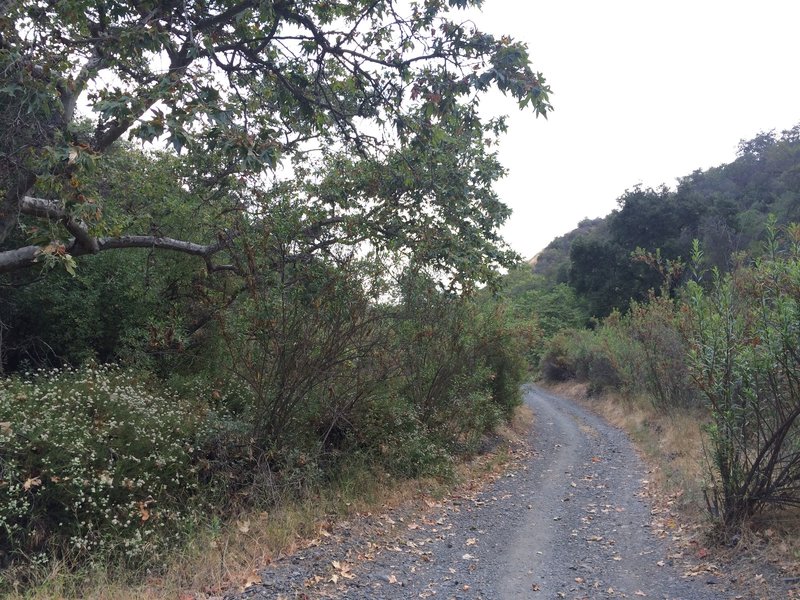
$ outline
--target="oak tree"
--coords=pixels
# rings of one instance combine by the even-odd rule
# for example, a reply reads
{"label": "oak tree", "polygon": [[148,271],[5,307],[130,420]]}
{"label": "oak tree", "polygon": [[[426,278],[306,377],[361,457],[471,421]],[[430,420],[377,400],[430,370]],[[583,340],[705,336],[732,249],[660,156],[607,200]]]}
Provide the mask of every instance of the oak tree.
{"label": "oak tree", "polygon": [[[471,21],[459,21],[460,9],[481,5],[480,0],[323,0],[150,0],[138,3],[115,0],[22,0],[0,2],[0,273],[56,262],[74,270],[74,257],[115,249],[142,247],[170,250],[203,257],[209,270],[243,271],[233,255],[240,228],[257,224],[259,211],[269,211],[270,203],[288,197],[309,207],[296,241],[296,257],[301,259],[361,241],[405,253],[444,271],[482,277],[491,265],[509,257],[495,230],[509,212],[490,188],[503,171],[489,145],[504,128],[502,120],[484,120],[478,112],[481,95],[494,86],[540,116],[547,114],[549,89],[541,75],[532,70],[525,44],[480,32]],[[130,207],[107,186],[98,185],[97,171],[115,146],[126,139],[143,145],[143,152],[165,148],[177,156],[174,176],[212,226],[181,237],[138,215],[165,202],[154,194],[148,207]],[[119,214],[135,209],[141,212],[120,219]]]}

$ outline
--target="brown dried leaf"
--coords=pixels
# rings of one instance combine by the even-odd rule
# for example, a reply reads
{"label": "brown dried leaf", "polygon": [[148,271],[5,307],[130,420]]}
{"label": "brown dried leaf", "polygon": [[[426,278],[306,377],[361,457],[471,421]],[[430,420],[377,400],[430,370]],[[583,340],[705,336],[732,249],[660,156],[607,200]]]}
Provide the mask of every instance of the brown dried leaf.
{"label": "brown dried leaf", "polygon": [[41,478],[37,477],[33,478],[28,478],[23,484],[23,489],[28,492],[31,488],[39,486],[42,484]]}

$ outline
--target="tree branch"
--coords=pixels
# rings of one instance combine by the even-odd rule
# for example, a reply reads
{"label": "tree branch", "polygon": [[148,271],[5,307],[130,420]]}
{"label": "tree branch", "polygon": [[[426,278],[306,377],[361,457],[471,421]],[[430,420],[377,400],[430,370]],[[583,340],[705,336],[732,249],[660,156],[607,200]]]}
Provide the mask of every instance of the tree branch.
{"label": "tree branch", "polygon": [[72,217],[62,208],[55,203],[44,199],[25,196],[20,202],[20,213],[56,221],[60,221],[64,226],[75,238],[76,242],[85,248],[87,252],[94,253],[99,252],[98,240],[90,234],[88,228],[85,223]]}
{"label": "tree branch", "polygon": [[[98,246],[98,252],[113,249],[136,248],[154,248],[173,251],[198,256],[204,258],[210,271],[236,271],[235,267],[231,265],[216,265],[211,262],[211,257],[223,247],[219,244],[203,245],[171,238],[152,236],[140,236],[133,235],[127,236],[100,238],[96,239]],[[34,245],[11,250],[0,252],[0,273],[4,273],[29,268],[35,265],[42,254],[42,247]],[[68,253],[72,256],[80,256],[92,252],[73,240],[68,249]]]}
{"label": "tree branch", "polygon": [[[116,237],[92,238],[94,245],[88,247],[77,238],[71,241],[66,252],[75,257],[108,250],[130,248],[152,248],[173,251],[201,257],[205,260],[209,272],[222,271],[237,271],[234,265],[214,264],[212,260],[213,256],[228,246],[228,239],[205,245],[166,237],[147,235],[127,235]],[[33,245],[0,252],[0,274],[35,266],[43,252],[43,247]],[[41,199],[26,197],[24,201],[26,214],[42,217],[60,216],[64,211]],[[78,226],[86,229],[82,223]]]}
{"label": "tree branch", "polygon": [[58,88],[63,108],[63,120],[66,126],[72,122],[78,98],[83,92],[90,79],[103,69],[103,61],[95,48],[92,56],[81,69],[75,80],[72,84],[59,84]]}

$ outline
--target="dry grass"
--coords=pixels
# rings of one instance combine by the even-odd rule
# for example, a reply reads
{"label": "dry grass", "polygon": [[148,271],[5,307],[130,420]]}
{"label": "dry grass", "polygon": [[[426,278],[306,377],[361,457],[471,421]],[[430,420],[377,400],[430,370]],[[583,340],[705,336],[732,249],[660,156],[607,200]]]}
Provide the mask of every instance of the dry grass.
{"label": "dry grass", "polygon": [[533,418],[530,409],[520,407],[509,424],[501,427],[487,442],[490,450],[458,465],[455,480],[422,479],[397,481],[365,469],[348,472],[333,486],[303,501],[289,501],[269,512],[244,512],[217,527],[197,532],[157,574],[121,573],[102,570],[72,574],[59,564],[40,574],[40,584],[27,592],[7,596],[8,600],[43,600],[77,598],[92,600],[197,600],[220,598],[227,592],[239,590],[259,581],[258,572],[278,556],[290,554],[325,535],[335,521],[403,506],[422,505],[425,499],[440,498],[464,486],[477,487],[503,469],[515,456],[515,451],[530,428]]}

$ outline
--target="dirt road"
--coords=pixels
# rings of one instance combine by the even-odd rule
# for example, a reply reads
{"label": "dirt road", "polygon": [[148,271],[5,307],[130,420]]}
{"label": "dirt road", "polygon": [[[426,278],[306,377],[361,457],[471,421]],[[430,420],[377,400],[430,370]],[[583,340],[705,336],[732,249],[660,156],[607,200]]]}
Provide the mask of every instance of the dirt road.
{"label": "dirt road", "polygon": [[421,515],[386,514],[375,517],[355,535],[346,523],[315,546],[274,564],[263,575],[263,584],[246,590],[246,598],[346,598],[353,599],[440,598],[475,599],[646,598],[700,600],[739,597],[718,577],[702,575],[686,578],[680,565],[672,565],[665,542],[656,538],[650,530],[650,508],[642,491],[647,472],[625,435],[574,403],[532,386],[525,389],[525,401],[535,412],[535,424],[531,434],[532,454],[518,467],[475,495],[450,498]]}

